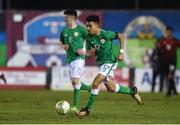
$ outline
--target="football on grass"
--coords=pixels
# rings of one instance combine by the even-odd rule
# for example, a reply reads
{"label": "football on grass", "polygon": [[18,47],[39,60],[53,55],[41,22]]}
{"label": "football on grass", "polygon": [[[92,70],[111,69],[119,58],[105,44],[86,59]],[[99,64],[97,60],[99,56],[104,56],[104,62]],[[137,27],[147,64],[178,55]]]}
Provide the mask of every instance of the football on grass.
{"label": "football on grass", "polygon": [[55,106],[55,109],[58,114],[63,115],[67,114],[70,109],[70,105],[67,101],[63,100],[59,101],[58,101]]}

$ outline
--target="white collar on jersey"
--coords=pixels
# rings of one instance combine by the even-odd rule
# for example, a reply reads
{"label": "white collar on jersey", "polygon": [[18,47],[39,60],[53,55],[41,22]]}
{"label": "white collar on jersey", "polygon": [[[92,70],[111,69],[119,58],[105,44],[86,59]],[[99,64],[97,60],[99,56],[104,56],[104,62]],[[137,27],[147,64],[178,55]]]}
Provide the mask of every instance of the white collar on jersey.
{"label": "white collar on jersey", "polygon": [[96,33],[96,36],[100,35],[100,33],[101,29],[100,28],[97,35]]}

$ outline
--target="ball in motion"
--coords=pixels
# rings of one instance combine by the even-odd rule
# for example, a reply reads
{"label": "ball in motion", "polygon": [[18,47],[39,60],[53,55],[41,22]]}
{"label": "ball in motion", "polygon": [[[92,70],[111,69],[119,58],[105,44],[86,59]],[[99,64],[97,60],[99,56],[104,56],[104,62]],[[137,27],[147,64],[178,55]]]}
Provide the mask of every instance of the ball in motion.
{"label": "ball in motion", "polygon": [[70,105],[67,101],[63,100],[59,101],[58,101],[55,106],[55,109],[58,114],[63,115],[67,114],[70,109]]}

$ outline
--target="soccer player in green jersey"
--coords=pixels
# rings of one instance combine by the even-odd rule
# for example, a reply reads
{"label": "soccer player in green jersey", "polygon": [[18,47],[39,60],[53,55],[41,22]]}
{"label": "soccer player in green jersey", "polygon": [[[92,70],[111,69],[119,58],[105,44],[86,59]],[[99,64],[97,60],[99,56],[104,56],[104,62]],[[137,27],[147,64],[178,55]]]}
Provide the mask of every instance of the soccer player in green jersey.
{"label": "soccer player in green jersey", "polygon": [[[86,18],[86,23],[89,34],[86,39],[86,56],[90,56],[95,55],[96,59],[96,62],[99,67],[99,72],[97,76],[95,78],[92,84],[91,95],[90,93],[89,99],[85,107],[81,109],[82,110],[75,112],[80,116],[85,116],[89,114],[93,104],[99,92],[98,88],[102,81],[105,85],[108,91],[111,92],[126,94],[130,95],[136,100],[138,104],[142,104],[141,98],[138,93],[136,87],[128,88],[129,87],[124,87],[120,85],[113,82],[114,72],[114,71],[117,67],[117,61],[122,61],[123,59],[123,46],[124,42],[123,35],[120,33],[113,32],[111,31],[107,31],[100,29],[99,24],[99,17],[95,15],[91,15]],[[118,57],[113,56],[112,40],[117,39],[119,38],[120,44],[120,52],[118,56]]]}
{"label": "soccer player in green jersey", "polygon": [[65,10],[64,13],[65,17],[65,21],[67,25],[60,35],[60,46],[66,51],[67,57],[67,62],[69,66],[69,71],[71,79],[72,84],[74,89],[74,94],[73,99],[74,97],[73,105],[70,110],[77,111],[78,109],[80,94],[80,90],[85,90],[90,92],[91,88],[91,87],[86,85],[81,82],[80,81],[80,76],[82,75],[85,63],[85,50],[83,46],[83,43],[88,33],[86,29],[83,27],[76,24],[77,12],[74,10]]}

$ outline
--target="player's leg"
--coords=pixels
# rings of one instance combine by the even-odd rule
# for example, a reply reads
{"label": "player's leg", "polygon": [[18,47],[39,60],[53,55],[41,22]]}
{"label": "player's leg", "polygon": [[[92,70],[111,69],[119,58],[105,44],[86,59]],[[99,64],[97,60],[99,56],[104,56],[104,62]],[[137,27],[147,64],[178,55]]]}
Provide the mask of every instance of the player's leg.
{"label": "player's leg", "polygon": [[[131,92],[131,89],[127,87],[124,87],[114,83],[113,80],[114,76],[114,72],[117,67],[118,63],[113,63],[111,64],[104,64],[104,69],[103,66],[101,71],[100,69],[100,73],[106,77],[106,79],[102,82],[104,82],[106,87],[109,92],[115,92],[116,89],[118,93],[129,94],[130,96]],[[107,70],[104,70],[105,69]]]}
{"label": "player's leg", "polygon": [[156,72],[154,68],[153,70],[153,74],[152,81],[152,85],[151,92],[154,93],[155,86],[156,84],[156,79],[158,74],[157,70]]}
{"label": "player's leg", "polygon": [[105,80],[104,83],[106,87],[109,92],[114,92],[124,94],[132,95],[133,92],[131,88],[127,87],[125,87],[121,85],[114,83],[113,78],[112,77],[108,77],[108,79],[105,83]]}
{"label": "player's leg", "polygon": [[159,71],[160,77],[160,85],[159,92],[163,92],[164,82],[164,72],[163,71]]}
{"label": "player's leg", "polygon": [[114,83],[113,79],[111,78],[112,79],[109,78],[108,82],[105,83],[105,85],[107,89],[109,92],[113,92],[118,93],[131,95],[136,101],[139,105],[143,104],[141,100],[141,98],[138,93],[138,91],[136,87],[128,88],[130,87],[125,87],[121,85]]}
{"label": "player's leg", "polygon": [[130,87],[125,87],[119,84],[114,83],[114,72],[117,67],[117,63],[116,62],[113,66],[112,64],[112,69],[111,67],[109,71],[107,75],[106,73],[106,78],[104,82],[106,87],[108,91],[113,92],[124,94],[132,95],[132,97],[136,100],[138,104],[143,104],[141,100],[141,97],[139,95],[136,87],[128,88]]}
{"label": "player's leg", "polygon": [[[80,78],[84,70],[85,62],[85,60],[76,60],[74,61],[73,61],[71,65],[72,65],[72,69],[73,73],[72,72],[72,77],[76,78]],[[80,81],[80,79],[77,81],[75,81],[75,84],[80,84],[80,90],[84,90],[90,92],[91,90],[91,86],[84,83]]]}
{"label": "player's leg", "polygon": [[94,80],[92,85],[91,96],[90,94],[89,99],[87,105],[86,104],[85,108],[82,109],[78,112],[76,113],[80,116],[83,116],[88,115],[93,104],[95,100],[97,95],[98,95],[98,90],[99,92],[98,88],[99,84],[104,81],[107,75],[109,74],[110,70],[117,67],[117,64],[104,64],[100,66],[99,69],[99,73]]}
{"label": "player's leg", "polygon": [[89,114],[90,112],[90,110],[92,107],[99,92],[99,89],[98,88],[101,83],[105,78],[102,74],[98,74],[95,78],[93,82],[92,87],[91,93],[89,97],[88,101],[85,107],[80,110],[81,111],[75,112],[80,116],[85,116]]}
{"label": "player's leg", "polygon": [[83,72],[84,68],[85,61],[83,60],[75,60],[70,64],[69,69],[70,75],[72,83],[74,90],[73,103],[73,107],[71,108],[73,111],[77,111],[77,110],[79,103],[80,94],[80,90],[83,86],[84,89],[85,87],[84,88],[85,84],[81,84],[80,82],[80,78]]}
{"label": "player's leg", "polygon": [[169,67],[168,82],[169,80],[169,90],[167,95],[169,95],[176,94],[177,96],[177,92],[174,79],[174,76],[176,68],[176,63],[172,64],[170,64]]}
{"label": "player's leg", "polygon": [[73,98],[73,107],[72,105],[71,110],[76,111],[77,111],[78,105],[79,105],[80,93],[80,89],[81,85],[79,81],[79,78],[72,78],[72,84],[74,89]]}
{"label": "player's leg", "polygon": [[80,82],[81,84],[80,90],[84,90],[90,92],[91,92],[91,86],[86,84],[82,82]]}

